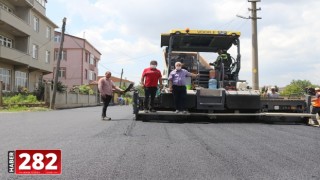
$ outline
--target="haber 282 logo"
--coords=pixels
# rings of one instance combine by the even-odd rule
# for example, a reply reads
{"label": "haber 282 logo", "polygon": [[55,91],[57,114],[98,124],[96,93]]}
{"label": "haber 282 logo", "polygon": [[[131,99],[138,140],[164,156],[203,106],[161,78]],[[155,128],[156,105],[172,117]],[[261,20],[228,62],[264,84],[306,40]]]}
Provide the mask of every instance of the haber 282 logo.
{"label": "haber 282 logo", "polygon": [[62,171],[61,150],[17,150],[15,151],[9,151],[8,154],[8,172],[10,173],[21,174],[61,174]]}

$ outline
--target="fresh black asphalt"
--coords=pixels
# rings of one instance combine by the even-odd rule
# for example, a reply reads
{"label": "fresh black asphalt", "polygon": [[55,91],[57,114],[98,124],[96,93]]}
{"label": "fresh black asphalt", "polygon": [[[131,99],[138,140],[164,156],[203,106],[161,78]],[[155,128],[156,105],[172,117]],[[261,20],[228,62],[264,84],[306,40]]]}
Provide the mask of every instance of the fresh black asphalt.
{"label": "fresh black asphalt", "polygon": [[[107,110],[112,121],[104,121],[100,119],[101,106],[84,108],[37,112],[0,113],[0,179],[115,179],[128,179],[132,180],[151,179],[188,179],[192,180],[197,179],[227,179],[309,179],[320,180],[320,128],[308,126],[302,124],[286,123],[266,124],[258,122],[239,122],[235,121],[221,122],[208,121],[178,122],[155,121],[145,122],[133,120],[132,106],[112,106]],[[7,151],[19,149],[62,149],[62,175],[16,175],[7,173]]]}

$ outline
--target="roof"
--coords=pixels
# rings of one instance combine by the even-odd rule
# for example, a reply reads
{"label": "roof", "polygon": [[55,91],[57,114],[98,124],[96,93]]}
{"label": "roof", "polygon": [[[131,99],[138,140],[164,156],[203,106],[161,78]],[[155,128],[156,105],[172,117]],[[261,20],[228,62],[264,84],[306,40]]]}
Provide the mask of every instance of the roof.
{"label": "roof", "polygon": [[[96,51],[97,51],[98,54],[102,55],[99,50],[96,49],[95,46],[93,46],[90,42],[83,38],[78,37],[73,35],[68,34],[64,34],[65,36],[69,36],[69,37],[78,39],[83,41],[87,43]],[[55,34],[57,34],[61,35],[62,33],[58,31],[55,31]]]}
{"label": "roof", "polygon": [[177,30],[172,30],[168,33],[161,34],[161,47],[165,46],[169,46],[171,44],[172,51],[178,51],[209,52],[216,52],[221,49],[228,50],[238,39],[242,33],[235,31],[230,31],[208,30],[183,30],[179,29]]}

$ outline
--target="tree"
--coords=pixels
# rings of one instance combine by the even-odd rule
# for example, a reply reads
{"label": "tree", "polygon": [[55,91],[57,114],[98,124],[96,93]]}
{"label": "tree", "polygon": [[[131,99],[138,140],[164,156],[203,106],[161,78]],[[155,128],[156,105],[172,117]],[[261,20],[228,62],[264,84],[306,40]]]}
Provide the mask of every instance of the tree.
{"label": "tree", "polygon": [[314,85],[308,80],[292,80],[292,82],[284,88],[284,89],[281,93],[281,95],[288,96],[288,95],[297,94],[302,94],[304,93],[306,88],[311,87],[315,87],[315,85]]}

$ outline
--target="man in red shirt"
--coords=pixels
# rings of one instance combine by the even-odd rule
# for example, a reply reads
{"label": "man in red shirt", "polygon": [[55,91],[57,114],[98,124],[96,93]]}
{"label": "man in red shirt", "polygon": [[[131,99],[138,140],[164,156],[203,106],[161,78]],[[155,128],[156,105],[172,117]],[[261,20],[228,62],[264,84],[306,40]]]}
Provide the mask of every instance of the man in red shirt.
{"label": "man in red shirt", "polygon": [[[153,60],[150,62],[150,66],[149,68],[145,68],[142,74],[141,80],[141,84],[143,88],[144,87],[145,94],[144,105],[144,112],[146,113],[150,112],[147,110],[150,110],[151,112],[155,112],[154,105],[154,101],[155,97],[158,87],[158,81],[160,85],[160,88],[162,88],[162,76],[160,71],[156,68],[157,66],[157,61]],[[150,105],[149,102],[149,96],[151,96]]]}

